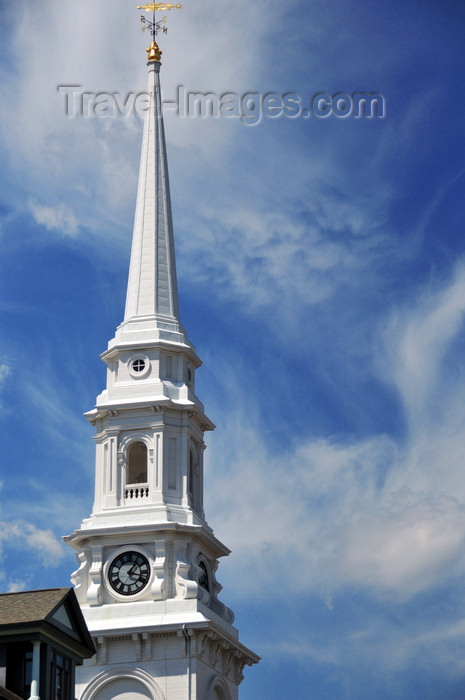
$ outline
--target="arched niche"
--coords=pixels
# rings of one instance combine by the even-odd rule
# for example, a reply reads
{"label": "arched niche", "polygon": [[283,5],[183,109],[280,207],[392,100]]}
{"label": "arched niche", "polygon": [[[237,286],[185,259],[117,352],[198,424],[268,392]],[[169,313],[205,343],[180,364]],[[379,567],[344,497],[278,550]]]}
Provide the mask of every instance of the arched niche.
{"label": "arched niche", "polygon": [[127,473],[126,484],[132,484],[147,483],[147,472],[148,456],[147,445],[141,441],[137,441],[130,444],[127,450]]}
{"label": "arched niche", "polygon": [[221,676],[217,675],[212,678],[209,684],[207,695],[207,700],[231,700],[231,696],[225,681]]}
{"label": "arched niche", "polygon": [[164,695],[150,675],[141,669],[123,668],[115,668],[110,671],[105,671],[101,673],[92,680],[86,688],[81,696],[81,700],[164,700]]}

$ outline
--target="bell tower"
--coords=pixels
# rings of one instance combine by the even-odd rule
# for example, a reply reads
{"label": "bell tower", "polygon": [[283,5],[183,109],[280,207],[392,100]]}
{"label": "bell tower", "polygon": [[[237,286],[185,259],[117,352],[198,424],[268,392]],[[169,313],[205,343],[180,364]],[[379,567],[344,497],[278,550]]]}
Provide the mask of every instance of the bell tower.
{"label": "bell tower", "polygon": [[107,368],[106,388],[97,398],[96,407],[84,415],[96,429],[95,499],[92,513],[66,541],[76,550],[78,568],[71,578],[97,652],[95,657],[79,669],[76,686],[77,700],[236,700],[244,666],[260,659],[239,642],[232,611],[217,598],[222,588],[216,578],[219,557],[230,554],[206,523],[203,507],[203,472],[204,432],[215,429],[195,393],[195,374],[201,363],[179,319],[173,231],[166,150],[160,90],[161,52],[155,40],[160,25],[154,11],[177,7],[159,3],[139,8],[153,13],[152,21],[144,20],[152,31],[152,42],[148,52],[148,91],[151,103],[145,118],[136,208],[124,319],[102,356]]}

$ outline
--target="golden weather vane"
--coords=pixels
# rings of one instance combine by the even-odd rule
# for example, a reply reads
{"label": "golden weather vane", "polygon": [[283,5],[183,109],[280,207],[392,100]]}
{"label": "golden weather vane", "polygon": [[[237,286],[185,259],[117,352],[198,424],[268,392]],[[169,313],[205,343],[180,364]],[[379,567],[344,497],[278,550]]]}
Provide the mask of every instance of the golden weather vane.
{"label": "golden weather vane", "polygon": [[173,9],[182,9],[182,5],[169,3],[160,2],[158,3],[151,3],[141,6],[137,6],[137,9],[141,9],[147,12],[152,12],[153,14],[151,22],[142,14],[140,19],[144,26],[141,28],[143,33],[148,28],[152,35],[152,45],[147,49],[149,62],[153,60],[159,61],[162,53],[155,41],[157,35],[159,31],[163,31],[163,33],[167,33],[167,28],[160,26],[168,20],[166,16],[157,21],[155,15],[156,11],[167,11]]}
{"label": "golden weather vane", "polygon": [[148,20],[144,15],[141,15],[141,22],[145,25],[141,28],[143,32],[147,29],[151,30],[153,41],[155,41],[155,38],[160,30],[167,34],[167,27],[161,27],[161,24],[167,22],[167,16],[156,22],[155,15],[155,11],[165,11],[173,9],[182,9],[182,4],[160,3],[149,3],[142,6],[137,6],[137,9],[141,9],[147,12],[152,12],[153,16],[152,21]]}

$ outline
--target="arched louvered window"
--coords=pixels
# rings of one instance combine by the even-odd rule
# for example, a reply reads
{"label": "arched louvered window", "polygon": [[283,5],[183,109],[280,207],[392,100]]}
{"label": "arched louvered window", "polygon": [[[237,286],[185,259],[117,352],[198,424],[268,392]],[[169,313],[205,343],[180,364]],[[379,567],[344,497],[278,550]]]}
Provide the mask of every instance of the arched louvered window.
{"label": "arched louvered window", "polygon": [[136,442],[131,444],[127,453],[127,483],[130,484],[147,483],[147,446],[142,442]]}

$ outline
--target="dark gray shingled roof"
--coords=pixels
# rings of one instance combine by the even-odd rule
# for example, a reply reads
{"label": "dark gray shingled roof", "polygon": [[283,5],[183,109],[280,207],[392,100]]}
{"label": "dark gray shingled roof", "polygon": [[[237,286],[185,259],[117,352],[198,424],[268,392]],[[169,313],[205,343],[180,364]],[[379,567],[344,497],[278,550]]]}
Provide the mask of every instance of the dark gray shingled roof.
{"label": "dark gray shingled roof", "polygon": [[33,632],[35,634],[50,635],[52,628],[54,636],[59,635],[62,643],[82,658],[88,658],[95,653],[95,649],[74,591],[71,587],[0,594],[0,638],[4,640],[13,634],[27,635]]}
{"label": "dark gray shingled roof", "polygon": [[18,624],[31,622],[42,621],[55,610],[63,600],[70,588],[58,588],[52,589],[0,594],[0,624]]}

